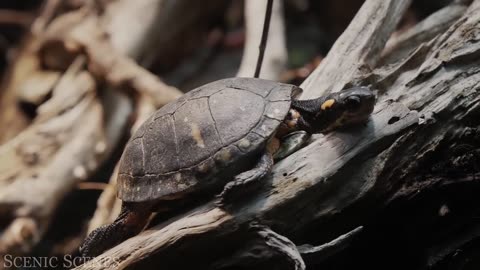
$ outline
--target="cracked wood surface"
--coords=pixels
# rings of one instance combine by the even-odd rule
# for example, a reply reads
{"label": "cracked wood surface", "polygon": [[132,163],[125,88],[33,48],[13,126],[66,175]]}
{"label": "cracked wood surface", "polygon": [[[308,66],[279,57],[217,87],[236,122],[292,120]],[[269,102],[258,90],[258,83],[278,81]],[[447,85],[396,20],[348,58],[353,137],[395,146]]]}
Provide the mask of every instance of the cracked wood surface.
{"label": "cracked wood surface", "polygon": [[[480,33],[476,30],[480,22],[480,1],[474,1],[459,20],[453,22],[447,30],[422,43],[407,56],[388,66],[375,66],[380,57],[380,53],[409,1],[371,1],[366,2],[351,24],[333,48],[328,57],[303,85],[308,96],[313,97],[330,90],[338,90],[353,80],[371,84],[379,90],[379,102],[367,126],[315,137],[311,144],[276,164],[272,174],[264,180],[265,186],[237,205],[221,209],[210,203],[164,222],[122,243],[77,269],[98,269],[98,264],[112,257],[121,258],[117,262],[104,265],[102,269],[113,267],[120,269],[146,266],[150,263],[184,270],[194,261],[198,267],[208,268],[226,254],[248,251],[249,247],[232,247],[232,242],[240,245],[242,237],[248,235],[251,222],[260,222],[298,244],[329,238],[335,238],[361,225],[362,219],[377,212],[390,202],[397,192],[409,192],[407,187],[423,176],[427,183],[432,176],[423,171],[421,164],[428,161],[444,166],[454,162],[441,150],[447,145],[454,144],[457,138],[477,125],[480,112],[479,78],[480,70],[476,61]],[[178,251],[189,258],[188,262],[177,259]],[[205,243],[211,241],[217,243],[205,250]],[[320,231],[321,239],[312,239]],[[370,69],[361,68],[368,64]]]}

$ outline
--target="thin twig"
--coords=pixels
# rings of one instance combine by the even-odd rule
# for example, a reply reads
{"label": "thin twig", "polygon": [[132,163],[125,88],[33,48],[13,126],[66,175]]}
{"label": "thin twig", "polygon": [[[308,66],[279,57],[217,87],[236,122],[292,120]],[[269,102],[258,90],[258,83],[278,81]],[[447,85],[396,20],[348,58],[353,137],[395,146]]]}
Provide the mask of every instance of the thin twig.
{"label": "thin twig", "polygon": [[49,0],[45,2],[40,15],[37,19],[32,26],[32,32],[36,34],[41,34],[45,29],[47,25],[51,21],[55,14],[58,10],[62,3],[62,1],[60,0]]}
{"label": "thin twig", "polygon": [[263,60],[266,46],[268,37],[268,33],[270,25],[270,21],[272,12],[273,0],[268,0],[265,18],[261,42],[259,48],[259,55],[255,72],[254,77],[255,78],[259,78],[260,73]]}

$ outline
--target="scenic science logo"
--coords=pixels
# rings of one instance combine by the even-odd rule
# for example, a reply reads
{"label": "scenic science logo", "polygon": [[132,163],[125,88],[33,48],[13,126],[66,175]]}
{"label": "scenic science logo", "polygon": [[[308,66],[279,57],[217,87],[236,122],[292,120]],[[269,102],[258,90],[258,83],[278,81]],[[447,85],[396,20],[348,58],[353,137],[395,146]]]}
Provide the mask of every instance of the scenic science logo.
{"label": "scenic science logo", "polygon": [[66,255],[62,257],[32,257],[24,256],[26,257],[9,255],[3,256],[3,267],[8,268],[27,268],[39,269],[46,268],[44,269],[59,268],[59,267],[68,269],[73,268],[81,265],[90,260],[93,267],[101,267],[106,266],[110,267],[119,265],[120,260],[116,258],[104,258],[100,261],[93,260],[93,258],[73,256],[71,255]]}

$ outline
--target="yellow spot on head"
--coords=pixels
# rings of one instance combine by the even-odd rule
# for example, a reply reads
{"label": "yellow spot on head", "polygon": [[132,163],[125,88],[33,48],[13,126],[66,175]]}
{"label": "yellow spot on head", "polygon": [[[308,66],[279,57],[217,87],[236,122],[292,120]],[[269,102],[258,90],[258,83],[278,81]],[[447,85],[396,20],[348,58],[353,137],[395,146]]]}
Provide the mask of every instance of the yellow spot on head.
{"label": "yellow spot on head", "polygon": [[335,102],[335,100],[334,99],[330,99],[326,101],[321,105],[321,109],[324,110],[329,109]]}

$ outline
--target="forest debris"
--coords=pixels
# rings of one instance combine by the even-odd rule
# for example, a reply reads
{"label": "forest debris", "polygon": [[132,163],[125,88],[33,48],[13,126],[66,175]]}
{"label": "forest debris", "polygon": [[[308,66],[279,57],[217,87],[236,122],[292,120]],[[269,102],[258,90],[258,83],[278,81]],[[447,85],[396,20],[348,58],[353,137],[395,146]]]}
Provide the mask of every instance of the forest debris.
{"label": "forest debris", "polygon": [[[0,147],[2,160],[0,167],[0,210],[12,213],[10,223],[4,231],[0,244],[0,249],[11,254],[21,254],[30,250],[41,238],[48,227],[51,217],[59,203],[69,191],[74,189],[76,183],[83,180],[95,170],[110,153],[114,146],[120,139],[127,118],[125,114],[129,114],[128,107],[123,105],[121,99],[114,97],[109,98],[110,106],[104,110],[96,95],[96,83],[89,73],[83,70],[85,61],[84,57],[78,57],[73,62],[69,69],[63,74],[52,92],[52,97],[42,104],[37,110],[38,115],[30,126],[15,138]],[[16,234],[18,225],[25,217],[34,225],[26,227],[31,228],[27,235],[36,236],[21,240]],[[99,142],[106,145],[100,153],[98,149]]]}
{"label": "forest debris", "polygon": [[298,247],[298,249],[303,258],[310,264],[315,263],[315,264],[325,260],[334,255],[338,253],[342,250],[348,247],[348,243],[349,244],[363,231],[363,227],[360,226],[342,235],[327,243],[323,244],[319,246],[303,245]]}
{"label": "forest debris", "polygon": [[395,62],[405,57],[421,44],[422,42],[426,42],[448,29],[452,23],[459,19],[464,13],[466,9],[466,6],[457,4],[453,4],[439,10],[434,13],[407,31],[398,36],[395,42],[387,45],[382,54],[381,62],[382,66],[388,63]]}
{"label": "forest debris", "polygon": [[80,53],[85,52],[88,58],[88,69],[94,76],[104,79],[113,87],[117,89],[129,89],[145,95],[151,98],[156,106],[159,107],[180,96],[181,92],[174,87],[168,86],[161,81],[157,77],[141,67],[133,60],[116,50],[105,37],[105,33],[98,26],[99,22],[97,18],[93,17],[85,18],[83,13],[65,15],[56,19],[52,26],[47,29],[47,37],[40,49],[43,59],[50,59],[49,55],[55,56],[56,61],[63,61],[60,63],[55,63],[49,62],[51,67],[55,67],[60,66],[71,61],[72,56]]}
{"label": "forest debris", "polygon": [[[323,136],[314,136],[314,142],[276,164],[272,174],[265,180],[267,188],[249,196],[249,201],[225,211],[207,204],[146,231],[116,246],[78,269],[92,269],[96,263],[112,257],[121,259],[115,266],[121,269],[145,264],[149,262],[161,262],[165,268],[188,269],[187,263],[170,256],[180,252],[195,259],[195,266],[206,268],[216,261],[212,254],[217,246],[222,248],[232,244],[232,236],[252,221],[260,222],[292,240],[307,235],[309,239],[318,234],[324,239],[342,231],[338,226],[357,226],[365,217],[380,210],[394,191],[421,179],[429,179],[420,165],[433,156],[443,162],[446,157],[435,153],[450,143],[452,131],[470,125],[480,111],[478,89],[479,67],[470,56],[478,51],[478,44],[464,41],[478,40],[478,31],[474,31],[480,19],[478,10],[480,4],[477,0],[460,21],[452,25],[446,33],[435,39],[435,43],[421,59],[413,59],[410,63],[399,62],[397,68],[402,75],[391,79],[387,88],[379,94],[379,102],[370,120],[365,127]],[[396,21],[390,17],[401,17],[406,1],[382,1],[368,0],[360,12],[364,16],[357,16],[331,51],[332,56],[363,62],[376,63],[381,55],[366,59],[369,55],[380,52],[395,27]],[[360,70],[356,62],[344,65],[330,59],[330,62],[322,62],[305,84],[305,91],[313,97],[325,90],[323,82],[334,82],[331,74],[322,72],[336,65],[335,79],[340,81],[339,89],[362,73],[368,74],[367,70]],[[429,113],[443,121],[425,121],[419,126],[420,118]],[[366,31],[359,44],[357,33],[353,34],[359,25]],[[213,241],[217,244],[208,249],[208,254],[203,250],[205,241]],[[346,56],[353,46],[355,53],[351,56]],[[449,66],[448,72],[440,67]],[[386,73],[378,70],[379,77]],[[348,215],[353,208],[356,214]],[[373,43],[373,48],[363,47]]]}
{"label": "forest debris", "polygon": [[33,24],[31,28],[33,33],[39,36],[42,35],[45,30],[46,27],[50,22],[62,3],[62,0],[46,0],[44,8],[42,9],[42,13],[37,18]]}
{"label": "forest debris", "polygon": [[2,86],[3,89],[0,93],[0,127],[8,127],[7,129],[3,129],[0,135],[0,144],[12,138],[30,124],[31,120],[21,109],[18,105],[17,100],[17,90],[21,87],[25,80],[29,78],[35,71],[39,69],[40,62],[37,59],[34,48],[34,44],[28,44],[25,47],[17,57],[16,61],[12,63],[7,74],[11,74],[3,81]]}
{"label": "forest debris", "polygon": [[61,76],[60,72],[52,71],[38,71],[40,72],[33,73],[30,78],[26,79],[26,80],[20,87],[18,91],[18,100],[24,102],[32,104],[37,105],[37,106],[44,102],[47,97],[51,92]]}

